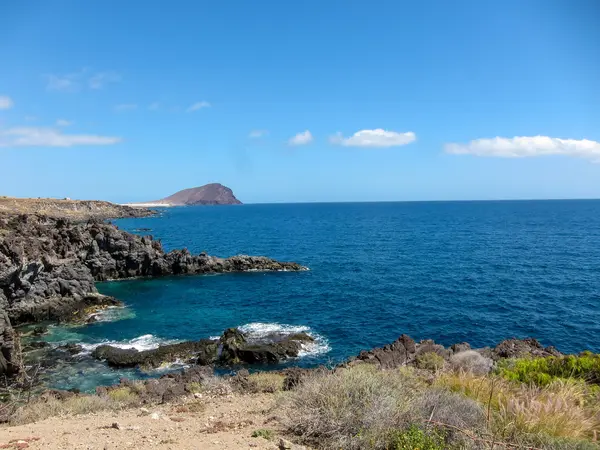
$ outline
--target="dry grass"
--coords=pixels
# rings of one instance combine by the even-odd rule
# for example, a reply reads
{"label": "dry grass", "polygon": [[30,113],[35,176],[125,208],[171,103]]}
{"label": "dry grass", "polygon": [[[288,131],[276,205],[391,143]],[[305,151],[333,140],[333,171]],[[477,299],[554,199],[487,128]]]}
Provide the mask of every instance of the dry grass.
{"label": "dry grass", "polygon": [[117,409],[121,406],[109,399],[91,395],[78,395],[62,400],[51,396],[47,398],[38,398],[19,408],[10,420],[11,425],[20,425],[38,421],[57,416],[59,417],[90,413],[110,409]]}
{"label": "dry grass", "polygon": [[125,386],[117,388],[108,391],[108,398],[113,402],[118,404],[127,405],[131,405],[139,403],[140,399],[139,392],[136,392],[135,387],[129,386]]}
{"label": "dry grass", "polygon": [[511,382],[499,377],[490,376],[486,377],[463,372],[443,375],[437,380],[437,384],[463,394],[486,406],[491,428],[495,434],[509,440],[521,441],[522,439],[537,441],[545,437],[579,439],[592,438],[596,433],[600,433],[600,419],[597,406],[591,403],[587,386],[583,383],[557,381],[545,387],[538,387]]}
{"label": "dry grass", "polygon": [[283,384],[286,377],[278,373],[268,372],[257,372],[249,375],[248,378],[249,389],[251,392],[262,393],[275,393],[283,390]]}

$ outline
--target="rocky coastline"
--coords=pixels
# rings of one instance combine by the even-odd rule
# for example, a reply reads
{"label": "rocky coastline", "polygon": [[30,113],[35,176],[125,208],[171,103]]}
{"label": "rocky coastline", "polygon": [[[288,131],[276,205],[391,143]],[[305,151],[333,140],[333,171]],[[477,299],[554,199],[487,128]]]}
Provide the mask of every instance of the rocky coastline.
{"label": "rocky coastline", "polygon": [[141,277],[255,271],[300,271],[308,269],[296,263],[281,262],[265,257],[241,255],[224,258],[215,257],[205,254],[193,255],[186,249],[165,252],[160,242],[149,236],[140,236],[128,233],[111,224],[94,219],[83,222],[34,214],[0,214],[0,374],[14,374],[18,369],[16,362],[21,359],[15,352],[15,333],[12,326],[48,321],[62,322],[80,320],[93,309],[116,304],[118,300],[99,294],[94,283],[101,281]]}
{"label": "rocky coastline", "polygon": [[[149,236],[132,235],[111,224],[96,220],[80,222],[34,214],[0,214],[0,373],[13,376],[19,369],[21,358],[19,341],[13,326],[49,321],[60,322],[87,322],[97,310],[120,305],[119,300],[99,294],[95,286],[96,281],[139,277],[253,271],[301,271],[307,268],[296,263],[279,262],[269,258],[240,255],[227,258],[220,258],[204,254],[192,255],[186,249],[164,252],[160,242]],[[89,357],[104,361],[109,367],[151,369],[178,361],[190,366],[179,374],[170,373],[159,378],[144,381],[150,388],[146,390],[168,397],[185,393],[190,380],[212,373],[214,367],[238,368],[242,365],[278,364],[288,359],[298,357],[304,346],[315,339],[306,333],[286,334],[274,333],[257,340],[237,329],[224,330],[219,339],[204,339],[160,346],[154,349],[139,351],[105,344],[96,348]],[[544,347],[534,339],[508,339],[494,347],[473,349],[468,343],[459,343],[446,347],[429,340],[417,342],[405,334],[384,347],[363,351],[333,368],[302,369],[290,368],[282,372],[288,389],[296,385],[307,375],[320,370],[332,371],[364,364],[372,365],[382,369],[392,369],[404,366],[419,366],[424,355],[436,354],[445,363],[465,359],[475,360],[483,373],[489,372],[498,361],[509,358],[559,356],[563,355],[553,347]],[[81,353],[83,347],[71,344],[50,351],[60,353],[65,360]],[[33,340],[27,344],[25,351],[44,350],[44,343]],[[237,378],[242,384],[247,372],[238,370]],[[34,334],[43,334],[41,327]]]}

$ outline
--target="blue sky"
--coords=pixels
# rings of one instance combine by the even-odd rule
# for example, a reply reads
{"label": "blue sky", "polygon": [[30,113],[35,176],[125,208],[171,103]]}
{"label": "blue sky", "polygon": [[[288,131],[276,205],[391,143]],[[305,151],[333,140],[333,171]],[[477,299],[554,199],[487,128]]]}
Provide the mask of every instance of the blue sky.
{"label": "blue sky", "polygon": [[231,187],[243,202],[263,202],[555,198],[600,198],[600,26],[600,3],[595,0],[421,1],[417,2],[337,0],[274,1],[115,1],[39,1],[1,3],[0,54],[0,195],[93,198],[122,202],[153,200],[185,188],[218,181]]}

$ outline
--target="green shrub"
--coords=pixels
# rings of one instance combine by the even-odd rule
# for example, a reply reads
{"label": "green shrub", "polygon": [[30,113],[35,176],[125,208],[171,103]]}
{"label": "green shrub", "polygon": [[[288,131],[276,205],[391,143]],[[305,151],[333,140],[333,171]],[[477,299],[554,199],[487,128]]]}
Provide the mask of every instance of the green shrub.
{"label": "green shrub", "polygon": [[445,443],[443,437],[436,431],[425,432],[424,430],[413,425],[404,431],[394,431],[390,433],[387,449],[392,450],[445,450],[449,448]]}
{"label": "green shrub", "polygon": [[578,356],[572,355],[557,357],[533,358],[524,358],[504,360],[499,363],[499,374],[508,380],[515,381],[542,386],[546,386],[559,379],[578,379],[594,384],[600,384],[600,355],[587,352]]}
{"label": "green shrub", "polygon": [[435,372],[441,370],[444,366],[445,362],[444,358],[440,355],[434,352],[428,352],[418,355],[416,358],[416,364],[418,368],[423,369],[429,370]]}
{"label": "green shrub", "polygon": [[128,405],[136,403],[140,400],[138,393],[128,386],[124,386],[109,390],[107,394],[110,400],[114,402]]}
{"label": "green shrub", "polygon": [[251,436],[254,438],[263,438],[267,440],[271,440],[273,437],[273,431],[269,429],[258,429],[254,431],[253,432]]}

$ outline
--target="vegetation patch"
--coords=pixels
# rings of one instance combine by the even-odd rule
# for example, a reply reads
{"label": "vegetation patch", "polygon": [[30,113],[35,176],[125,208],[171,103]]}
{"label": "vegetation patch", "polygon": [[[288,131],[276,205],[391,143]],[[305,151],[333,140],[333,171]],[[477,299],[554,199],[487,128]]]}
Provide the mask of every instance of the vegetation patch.
{"label": "vegetation patch", "polygon": [[441,375],[436,383],[475,400],[485,407],[489,431],[495,436],[501,436],[506,440],[532,445],[541,444],[553,439],[585,439],[594,438],[600,431],[599,403],[586,401],[589,397],[588,386],[584,383],[569,381],[555,381],[543,387],[512,382],[497,376],[478,376],[467,373]]}
{"label": "vegetation patch", "polygon": [[500,362],[498,370],[500,375],[508,380],[537,385],[538,386],[546,386],[559,379],[577,379],[596,385],[600,384],[600,355],[586,352],[579,355],[572,355],[556,357],[508,359]]}
{"label": "vegetation patch", "polygon": [[272,440],[274,436],[273,431],[269,429],[258,429],[254,431],[253,432],[251,436],[254,438],[263,438],[267,440]]}
{"label": "vegetation patch", "polygon": [[270,372],[256,372],[258,373],[253,373],[248,376],[248,388],[251,392],[262,393],[273,393],[283,390],[283,385],[285,378],[284,376],[278,373]]}
{"label": "vegetation patch", "polygon": [[418,355],[416,358],[416,366],[421,369],[429,370],[435,372],[439,371],[444,367],[445,363],[444,358],[440,355],[434,352],[429,352]]}

